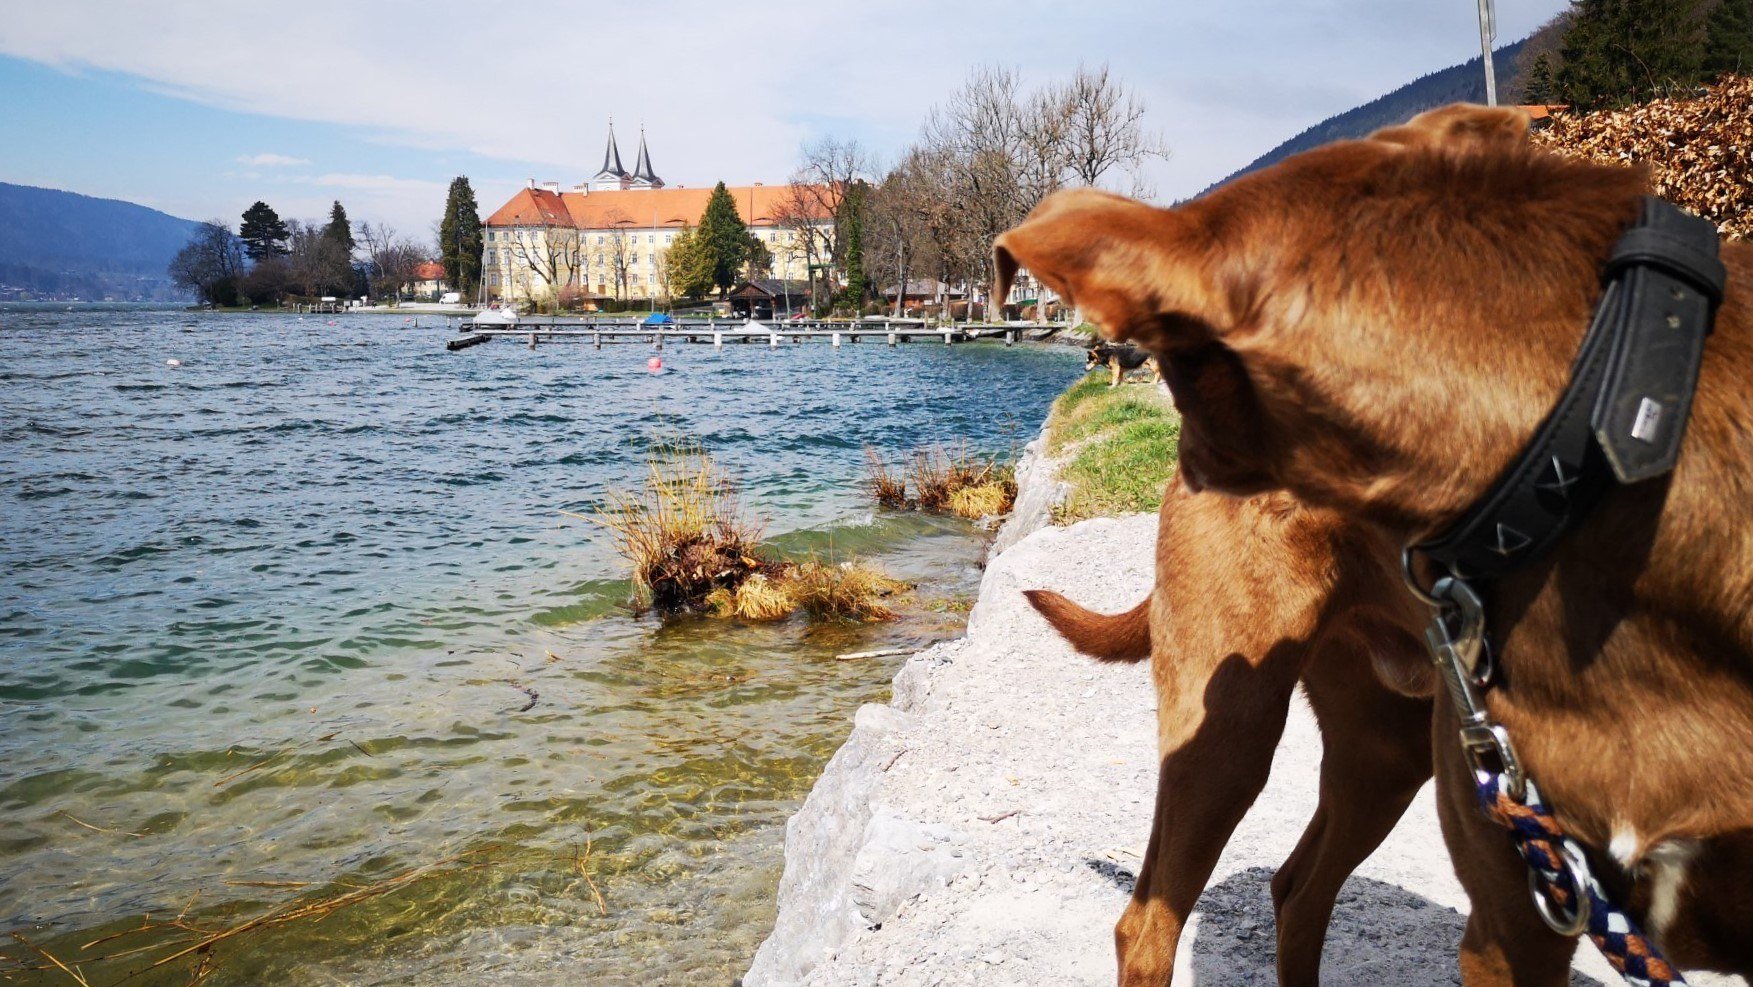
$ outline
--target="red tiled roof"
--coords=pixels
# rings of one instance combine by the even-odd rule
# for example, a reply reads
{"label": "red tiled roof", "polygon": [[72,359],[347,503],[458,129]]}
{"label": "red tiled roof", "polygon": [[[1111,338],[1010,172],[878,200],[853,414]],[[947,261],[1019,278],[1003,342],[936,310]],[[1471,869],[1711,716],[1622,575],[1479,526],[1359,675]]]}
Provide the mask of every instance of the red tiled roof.
{"label": "red tiled roof", "polygon": [[[703,213],[712,188],[664,188],[555,193],[544,189],[523,189],[485,221],[487,226],[571,226],[582,229],[604,229],[622,225],[639,228],[696,226]],[[742,219],[752,227],[776,226],[778,216],[792,197],[789,185],[765,186],[729,187]]]}
{"label": "red tiled roof", "polygon": [[1557,112],[1569,109],[1568,104],[1525,104],[1518,107],[1528,114],[1531,120],[1538,121],[1548,118]]}
{"label": "red tiled roof", "polygon": [[428,262],[420,263],[414,270],[414,281],[442,281],[445,275],[443,265],[437,262]]}

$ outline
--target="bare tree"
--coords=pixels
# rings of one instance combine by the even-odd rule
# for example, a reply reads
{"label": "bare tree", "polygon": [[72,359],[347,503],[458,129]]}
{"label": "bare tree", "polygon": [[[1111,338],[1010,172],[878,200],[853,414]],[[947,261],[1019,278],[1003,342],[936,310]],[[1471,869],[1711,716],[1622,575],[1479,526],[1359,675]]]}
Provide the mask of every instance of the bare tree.
{"label": "bare tree", "polygon": [[545,211],[533,217],[535,221],[501,231],[501,239],[506,242],[509,254],[517,263],[526,293],[535,301],[540,295],[551,303],[556,300],[559,289],[577,277],[582,263],[583,250],[579,233],[575,228],[548,216]]}
{"label": "bare tree", "polygon": [[604,266],[617,298],[626,299],[629,295],[632,278],[631,271],[635,261],[633,237],[628,230],[633,221],[617,210],[609,214],[610,227],[603,236],[606,242],[598,247],[599,260],[605,261]]}
{"label": "bare tree", "polygon": [[833,215],[831,205],[824,203],[821,188],[813,183],[806,169],[800,168],[794,175],[786,191],[774,209],[774,221],[778,228],[788,231],[789,239],[784,249],[789,261],[801,256],[810,288],[810,305],[818,309],[823,305],[825,292],[817,292],[817,272],[828,263],[832,246],[832,228],[827,221]]}
{"label": "bare tree", "polygon": [[345,247],[332,238],[324,236],[321,223],[288,221],[291,279],[303,295],[311,298],[327,295],[345,295],[351,292],[351,259]]}
{"label": "bare tree", "polygon": [[1143,102],[1111,76],[1109,67],[1105,64],[1092,69],[1081,65],[1067,84],[1046,90],[1048,103],[1062,122],[1063,158],[1072,183],[1096,187],[1117,168],[1130,176],[1134,195],[1141,191],[1141,169],[1152,159],[1167,159],[1168,152],[1159,135],[1145,127]]}
{"label": "bare tree", "polygon": [[403,291],[414,279],[415,269],[426,259],[426,251],[411,238],[401,236],[391,227],[385,224],[360,223],[358,239],[366,255],[365,261],[368,282],[372,296],[380,300],[388,299],[391,305],[399,302]]}
{"label": "bare tree", "polygon": [[936,200],[956,204],[948,212],[920,211],[941,254],[936,260],[946,279],[980,285],[991,284],[990,244],[998,234],[1021,221],[1046,195],[1069,184],[1098,184],[1119,169],[1135,177],[1145,162],[1164,153],[1156,136],[1144,128],[1142,103],[1104,68],[1080,70],[1069,82],[1026,93],[1016,71],[988,66],[972,71],[966,82],[928,116],[914,150],[921,155],[913,160],[931,179]]}

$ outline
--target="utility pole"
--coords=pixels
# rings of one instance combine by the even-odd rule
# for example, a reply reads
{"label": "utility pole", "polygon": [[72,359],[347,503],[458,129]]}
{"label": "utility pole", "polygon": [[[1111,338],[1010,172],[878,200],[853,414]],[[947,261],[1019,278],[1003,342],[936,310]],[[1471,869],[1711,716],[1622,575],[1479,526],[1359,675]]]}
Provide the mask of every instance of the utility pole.
{"label": "utility pole", "polygon": [[1487,105],[1497,106],[1496,84],[1492,46],[1496,36],[1494,12],[1494,0],[1478,0],[1478,10]]}

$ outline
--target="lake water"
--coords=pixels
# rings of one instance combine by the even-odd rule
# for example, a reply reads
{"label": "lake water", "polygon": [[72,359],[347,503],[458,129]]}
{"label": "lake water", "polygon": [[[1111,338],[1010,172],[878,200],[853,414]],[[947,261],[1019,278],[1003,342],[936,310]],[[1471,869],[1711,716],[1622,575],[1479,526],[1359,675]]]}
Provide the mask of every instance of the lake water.
{"label": "lake water", "polygon": [[[0,308],[0,500],[0,932],[18,931],[103,984],[148,966],[168,945],[99,963],[92,956],[177,937],[171,929],[81,947],[154,918],[213,930],[284,903],[314,902],[465,853],[470,858],[323,919],[274,924],[223,944],[205,984],[730,983],[770,926],[785,820],[846,733],[859,703],[884,700],[895,661],[835,661],[834,654],[954,636],[977,579],[984,537],[963,521],[872,512],[858,491],[864,445],[893,450],[962,439],[987,452],[1009,452],[1033,436],[1051,400],[1080,370],[1075,352],[993,346],[670,346],[663,375],[648,373],[646,345],[489,345],[449,355],[444,327],[411,328],[399,317],[224,316],[166,312],[36,312]],[[608,488],[636,484],[651,444],[680,436],[700,441],[739,482],[743,500],[781,550],[867,558],[920,586],[918,611],[892,625],[822,626],[635,619],[622,608],[629,590],[603,532],[558,512],[587,510]],[[0,981],[68,983],[64,975],[20,971],[46,962],[7,940]],[[129,982],[187,984],[200,959],[191,955]]]}

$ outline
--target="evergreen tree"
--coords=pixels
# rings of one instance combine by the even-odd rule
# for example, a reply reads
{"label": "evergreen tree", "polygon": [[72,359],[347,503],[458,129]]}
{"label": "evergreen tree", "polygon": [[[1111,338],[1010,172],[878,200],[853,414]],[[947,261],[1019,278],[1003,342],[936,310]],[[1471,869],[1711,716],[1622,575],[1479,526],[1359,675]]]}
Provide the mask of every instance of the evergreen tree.
{"label": "evergreen tree", "polygon": [[866,185],[861,181],[855,181],[847,186],[836,213],[837,236],[841,247],[841,265],[847,279],[845,294],[847,302],[856,310],[865,300],[868,284],[863,260],[862,239]]}
{"label": "evergreen tree", "polygon": [[1711,80],[1724,73],[1753,74],[1753,0],[1721,0],[1706,21],[1706,46],[1703,65],[1706,81]]}
{"label": "evergreen tree", "polygon": [[744,277],[748,280],[771,277],[773,257],[768,247],[753,233],[749,233],[746,238],[746,248],[744,266]]}
{"label": "evergreen tree", "polygon": [[1528,73],[1520,101],[1525,104],[1549,105],[1557,102],[1557,90],[1550,57],[1548,53],[1542,52],[1536,58]]}
{"label": "evergreen tree", "polygon": [[706,296],[714,287],[712,257],[695,231],[685,230],[678,234],[665,253],[670,289],[676,296],[697,298]]}
{"label": "evergreen tree", "polygon": [[1579,107],[1615,106],[1654,97],[1667,88],[1696,84],[1702,76],[1704,30],[1699,0],[1576,0],[1570,26],[1561,45],[1562,65],[1554,77],[1560,100]]}
{"label": "evergreen tree", "polygon": [[720,289],[721,295],[736,284],[747,258],[749,237],[747,227],[737,210],[735,201],[721,180],[713,189],[695,234],[696,241],[712,260],[712,283]]}
{"label": "evergreen tree", "polygon": [[258,200],[242,214],[242,222],[239,229],[239,239],[243,242],[245,252],[252,261],[258,263],[271,258],[286,256],[290,252],[287,243],[290,234],[288,228],[273,209],[264,202]]}
{"label": "evergreen tree", "polygon": [[356,245],[345,209],[339,201],[335,201],[332,207],[330,219],[322,234],[325,238],[343,247],[348,252],[349,258]]}
{"label": "evergreen tree", "polygon": [[479,284],[482,259],[482,225],[472,187],[467,177],[459,176],[451,182],[439,234],[442,264],[446,279],[466,299],[474,298]]}

